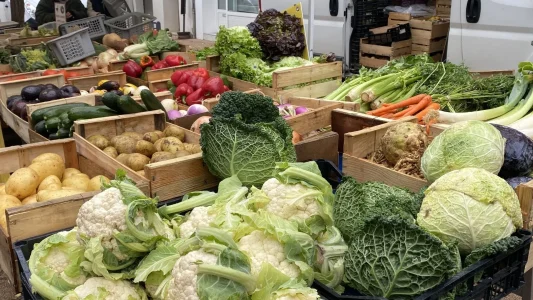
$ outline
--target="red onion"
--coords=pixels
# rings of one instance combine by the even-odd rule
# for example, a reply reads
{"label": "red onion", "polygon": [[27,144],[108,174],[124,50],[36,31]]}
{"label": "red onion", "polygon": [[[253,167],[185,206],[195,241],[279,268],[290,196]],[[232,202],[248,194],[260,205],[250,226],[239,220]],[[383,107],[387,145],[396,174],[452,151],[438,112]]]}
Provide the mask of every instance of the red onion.
{"label": "red onion", "polygon": [[179,111],[175,110],[171,110],[167,112],[168,118],[171,120],[175,120],[175,119],[183,117],[183,116]]}
{"label": "red onion", "polygon": [[307,108],[302,106],[299,106],[295,108],[295,111],[296,115],[297,115],[308,112],[308,109]]}
{"label": "red onion", "polygon": [[208,112],[208,109],[204,106],[200,104],[194,104],[190,106],[187,112],[187,115],[192,115],[199,114],[203,113]]}

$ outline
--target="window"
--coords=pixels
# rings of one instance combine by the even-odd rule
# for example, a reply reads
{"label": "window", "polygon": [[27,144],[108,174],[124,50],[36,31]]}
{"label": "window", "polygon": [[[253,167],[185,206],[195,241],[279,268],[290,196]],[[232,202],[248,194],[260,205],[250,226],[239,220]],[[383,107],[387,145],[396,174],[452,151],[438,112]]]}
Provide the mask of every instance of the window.
{"label": "window", "polygon": [[[237,12],[252,13],[258,13],[259,9],[259,5],[258,0],[228,0],[228,10],[231,11]],[[220,1],[222,0],[219,0],[219,7],[220,5]]]}
{"label": "window", "polygon": [[218,9],[222,10],[226,10],[226,0],[218,0]]}

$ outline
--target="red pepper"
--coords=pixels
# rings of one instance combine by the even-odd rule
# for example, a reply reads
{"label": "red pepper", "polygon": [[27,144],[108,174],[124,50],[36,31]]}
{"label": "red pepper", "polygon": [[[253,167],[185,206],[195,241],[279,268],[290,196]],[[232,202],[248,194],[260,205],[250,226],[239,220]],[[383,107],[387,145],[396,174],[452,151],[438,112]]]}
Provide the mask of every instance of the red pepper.
{"label": "red pepper", "polygon": [[204,89],[204,97],[209,98],[216,97],[216,95],[224,93],[224,84],[223,80],[219,77],[212,77],[205,81],[205,82],[202,86],[203,91]]}
{"label": "red pepper", "polygon": [[142,73],[143,71],[140,65],[139,65],[133,61],[130,60],[125,64],[123,68],[123,72],[125,72],[127,76],[138,78]]}
{"label": "red pepper", "polygon": [[171,76],[171,80],[175,87],[183,83],[187,83],[189,79],[192,75],[192,71],[175,71]]}
{"label": "red pepper", "polygon": [[148,67],[150,67],[154,65],[154,63],[153,59],[149,56],[144,56],[140,58],[140,66],[144,69]]}
{"label": "red pepper", "polygon": [[198,89],[188,96],[186,98],[186,104],[190,106],[194,104],[201,104],[203,99],[204,99],[203,94],[204,92],[202,88],[200,88]]}
{"label": "red pepper", "polygon": [[196,91],[196,90],[201,88],[205,82],[206,80],[202,77],[200,77],[193,75],[188,79],[187,84],[190,86]]}
{"label": "red pepper", "polygon": [[187,96],[191,95],[194,91],[192,87],[185,83],[182,83],[176,87],[176,90],[174,94],[175,99],[176,99],[184,104],[188,103],[186,101]]}
{"label": "red pepper", "polygon": [[209,74],[208,70],[204,68],[198,68],[193,71],[193,75],[204,78],[206,80],[210,77]]}
{"label": "red pepper", "polygon": [[173,67],[187,64],[186,60],[181,56],[177,55],[169,55],[165,57],[165,61],[168,65]]}
{"label": "red pepper", "polygon": [[158,62],[153,65],[151,70],[154,70],[166,68],[168,67],[168,64],[164,61],[166,60],[162,60]]}
{"label": "red pepper", "polygon": [[225,85],[224,86],[224,92],[229,91],[231,90]]}

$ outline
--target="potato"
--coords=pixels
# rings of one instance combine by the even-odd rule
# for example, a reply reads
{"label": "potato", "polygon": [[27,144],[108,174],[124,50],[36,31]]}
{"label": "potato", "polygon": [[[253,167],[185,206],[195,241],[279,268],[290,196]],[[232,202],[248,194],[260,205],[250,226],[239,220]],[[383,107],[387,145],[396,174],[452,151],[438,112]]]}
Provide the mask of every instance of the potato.
{"label": "potato", "polygon": [[179,139],[179,140],[183,142],[185,137],[185,130],[180,127],[176,125],[169,125],[164,131],[165,136],[168,137],[175,137]]}
{"label": "potato", "polygon": [[175,153],[179,150],[184,150],[184,148],[183,144],[178,138],[174,137],[167,137],[161,140],[163,140],[163,141],[161,145],[161,150],[173,153]]}
{"label": "potato", "polygon": [[31,168],[20,168],[11,175],[7,181],[5,187],[6,194],[13,196],[19,199],[23,199],[35,193],[38,186],[40,182],[39,178],[39,174]]}
{"label": "potato", "polygon": [[66,179],[62,182],[63,187],[70,187],[75,188],[79,190],[87,191],[89,186],[90,180],[88,176],[85,174],[81,173],[72,176]]}
{"label": "potato", "polygon": [[104,149],[109,146],[109,141],[105,136],[96,134],[98,135],[93,135],[87,138],[87,139],[90,143],[103,150]]}
{"label": "potato", "polygon": [[139,171],[135,172],[142,176],[143,176],[144,178],[145,174],[144,170]]}
{"label": "potato", "polygon": [[184,150],[178,150],[175,154],[176,157],[183,157],[191,155],[192,154],[188,151]]}
{"label": "potato", "polygon": [[162,151],[161,147],[163,140],[164,139],[161,139],[157,140],[154,144],[154,146],[157,152],[161,152]]}
{"label": "potato", "polygon": [[101,180],[102,180],[106,183],[110,183],[110,179],[102,175],[98,175],[90,179],[89,185],[87,191],[100,191],[102,186],[101,184]]}
{"label": "potato", "polygon": [[142,154],[148,157],[151,157],[154,152],[156,152],[155,148],[153,144],[147,141],[143,140],[139,140],[136,144],[136,151],[134,152]]}
{"label": "potato", "polygon": [[176,155],[172,153],[168,152],[155,152],[152,156],[150,163],[154,163],[171,159],[176,158]]}
{"label": "potato", "polygon": [[63,177],[62,175],[61,179],[64,180],[69,177],[76,174],[80,174],[81,173],[78,169],[74,168],[66,168],[63,173]]}
{"label": "potato", "polygon": [[165,135],[162,131],[157,130],[153,131],[153,132],[157,134],[159,138],[160,139],[165,137]]}
{"label": "potato", "polygon": [[130,137],[136,140],[137,142],[137,140],[141,140],[143,139],[143,135],[139,133],[135,132],[125,132],[120,135],[122,136]]}
{"label": "potato", "polygon": [[202,152],[201,147],[201,146],[196,144],[192,144],[184,143],[184,149],[192,154],[194,154]]}
{"label": "potato", "polygon": [[131,137],[125,136],[120,136],[115,142],[115,147],[118,153],[120,154],[124,153],[127,154],[135,153],[136,143],[137,140]]}
{"label": "potato", "polygon": [[148,132],[143,135],[143,140],[151,143],[155,143],[158,140],[162,138],[155,132]]}
{"label": "potato", "polygon": [[0,184],[0,195],[4,195],[6,194],[5,189],[5,184]]}
{"label": "potato", "polygon": [[45,178],[51,175],[54,175],[58,177],[62,176],[65,169],[65,165],[63,162],[59,162],[55,160],[47,160],[45,161],[39,161],[31,164],[28,168],[30,168],[34,170],[39,176],[39,182],[43,181]]}
{"label": "potato", "polygon": [[116,144],[117,140],[121,139],[123,137],[119,135],[120,136],[117,136],[113,137],[110,141],[110,146],[115,147],[116,147]]}
{"label": "potato", "polygon": [[49,189],[48,186],[53,185],[59,185],[59,189],[61,189],[61,185],[62,185],[61,181],[58,177],[54,175],[49,175],[51,176],[48,176],[42,181],[38,187],[38,191],[42,190]]}
{"label": "potato", "polygon": [[104,149],[103,150],[104,153],[113,158],[116,158],[118,156],[118,152],[117,151],[114,147],[110,146],[109,146]]}
{"label": "potato", "polygon": [[120,154],[116,157],[116,161],[117,160],[121,163],[127,166],[128,166],[128,156],[129,158],[130,154]]}
{"label": "potato", "polygon": [[68,189],[63,189],[61,190],[43,190],[38,192],[37,196],[37,200],[38,202],[42,202],[57,199],[74,195],[84,193],[85,191],[86,190]]}
{"label": "potato", "polygon": [[5,210],[12,207],[17,207],[22,205],[21,201],[15,197],[10,195],[0,195],[0,225],[6,232],[7,230],[7,224],[6,219]]}
{"label": "potato", "polygon": [[[62,185],[63,184],[52,183],[54,184],[49,184],[46,188],[46,190],[61,190],[63,188]],[[45,189],[40,189],[43,190]]]}
{"label": "potato", "polygon": [[37,194],[36,194],[29,196],[22,200],[22,205],[25,205],[33,203],[37,203]]}
{"label": "potato", "polygon": [[150,158],[146,156],[139,153],[134,153],[129,155],[128,160],[128,165],[131,169],[135,171],[139,171],[144,169],[144,166],[150,162]]}
{"label": "potato", "polygon": [[59,155],[54,153],[45,153],[38,156],[32,160],[32,163],[34,163],[42,161],[53,160],[64,163],[64,162],[63,158]]}

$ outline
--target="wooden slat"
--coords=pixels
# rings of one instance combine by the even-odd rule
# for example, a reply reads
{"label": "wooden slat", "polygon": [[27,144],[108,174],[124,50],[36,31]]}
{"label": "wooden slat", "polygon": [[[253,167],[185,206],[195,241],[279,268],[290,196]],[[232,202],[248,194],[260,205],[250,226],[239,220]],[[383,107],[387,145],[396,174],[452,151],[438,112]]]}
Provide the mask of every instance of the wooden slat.
{"label": "wooden slat", "polygon": [[407,13],[390,12],[389,15],[389,19],[398,20],[408,21],[411,19],[411,15]]}
{"label": "wooden slat", "polygon": [[6,82],[23,79],[28,78],[33,78],[42,76],[40,71],[33,71],[35,72],[31,72],[12,74],[0,76],[0,83],[2,82]]}
{"label": "wooden slat", "polygon": [[391,120],[378,117],[371,116],[366,114],[348,110],[342,109],[335,109],[332,113],[332,130],[340,135],[339,136],[338,150],[341,154],[343,152],[344,144],[344,136],[346,133],[358,131],[366,128],[375,126],[390,122]]}
{"label": "wooden slat", "polygon": [[9,44],[13,46],[23,46],[36,45],[58,38],[58,36],[51,36],[49,37],[45,37],[25,38],[12,38],[9,40]]}
{"label": "wooden slat", "polygon": [[120,86],[124,86],[126,83],[126,74],[122,72],[115,73],[102,73],[95,75],[81,77],[73,78],[69,79],[70,84],[75,86],[79,89],[89,91],[92,87],[97,86],[99,81],[103,80],[107,80],[114,81],[118,82]]}
{"label": "wooden slat", "polygon": [[297,87],[285,90],[277,91],[277,98],[291,96],[296,96],[314,98],[318,98],[326,96],[338,88],[341,84],[341,79],[336,79],[334,80],[306,85],[302,87]]}
{"label": "wooden slat", "polygon": [[405,41],[395,42],[390,46],[386,46],[374,45],[368,43],[368,39],[361,39],[361,47],[360,49],[361,53],[374,54],[372,55],[387,56],[392,57],[401,55],[410,54],[412,41],[410,39]]}
{"label": "wooden slat", "polygon": [[85,103],[94,106],[99,102],[100,97],[94,94],[90,94],[88,95],[84,95],[52,101],[45,102],[33,104],[28,104],[26,107],[28,116],[28,120],[31,125],[31,114],[36,110],[43,108],[72,103]]}
{"label": "wooden slat", "polygon": [[275,71],[272,76],[273,76],[272,85],[274,89],[280,89],[286,87],[320,80],[325,79],[342,77],[342,62],[333,62],[331,63],[317,64],[280,71]]}
{"label": "wooden slat", "polygon": [[180,51],[187,52],[204,49],[205,48],[214,46],[214,42],[212,41],[197,39],[180,39],[177,41],[180,46]]}
{"label": "wooden slat", "polygon": [[19,281],[18,276],[16,272],[16,266],[14,266],[15,258],[14,260],[14,255],[13,251],[11,247],[11,241],[8,233],[4,229],[0,227],[0,271],[3,271],[4,274],[6,274],[8,280],[14,287],[18,286],[17,282]]}
{"label": "wooden slat", "polygon": [[179,70],[184,71],[189,70],[193,70],[198,68],[198,64],[196,63],[191,63],[184,65],[175,67],[160,69],[148,71],[146,73],[146,81],[150,82],[162,80],[170,80],[171,75],[176,71]]}
{"label": "wooden slat", "polygon": [[519,185],[516,190],[520,201],[521,211],[522,209],[523,225],[524,228],[530,230],[533,228],[533,219],[532,221],[533,213],[533,181],[527,183]]}
{"label": "wooden slat", "polygon": [[343,107],[342,103],[333,103],[326,106],[320,107],[299,115],[286,119],[287,123],[290,125],[292,129],[302,135],[306,134],[312,131],[320,129],[331,125],[331,113],[334,109]]}
{"label": "wooden slat", "polygon": [[335,132],[324,132],[306,139],[296,144],[295,147],[298,162],[310,161],[320,159],[324,159],[332,161],[338,167],[338,154],[337,147],[339,139],[339,135]]}
{"label": "wooden slat", "polygon": [[447,41],[445,37],[441,39],[435,40],[429,40],[429,45],[417,44],[413,43],[412,48],[413,51],[421,51],[429,53],[437,52],[438,51],[442,51],[445,49]]}

